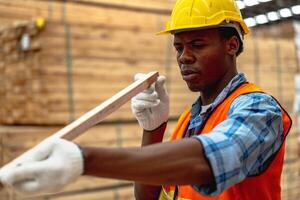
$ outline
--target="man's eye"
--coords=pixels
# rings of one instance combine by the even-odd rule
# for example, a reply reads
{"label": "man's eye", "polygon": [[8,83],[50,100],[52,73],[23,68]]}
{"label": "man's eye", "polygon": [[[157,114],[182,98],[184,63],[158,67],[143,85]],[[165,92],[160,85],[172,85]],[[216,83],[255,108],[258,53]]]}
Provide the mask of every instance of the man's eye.
{"label": "man's eye", "polygon": [[200,44],[194,43],[196,44],[192,44],[192,47],[196,48],[200,48],[204,47],[204,44]]}
{"label": "man's eye", "polygon": [[182,52],[183,50],[183,48],[178,46],[176,47],[175,48],[177,52]]}

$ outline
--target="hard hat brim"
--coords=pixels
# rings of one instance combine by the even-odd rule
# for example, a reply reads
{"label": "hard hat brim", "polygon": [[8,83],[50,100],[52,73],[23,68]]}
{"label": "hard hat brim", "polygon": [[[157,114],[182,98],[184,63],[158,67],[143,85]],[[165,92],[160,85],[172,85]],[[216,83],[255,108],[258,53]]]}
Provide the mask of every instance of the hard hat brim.
{"label": "hard hat brim", "polygon": [[[242,35],[245,35],[249,33],[250,31],[250,30],[246,24],[242,19],[242,21],[238,20],[237,22],[236,18],[234,21],[231,21],[222,23],[222,22],[217,24],[213,24],[204,26],[198,26],[182,27],[171,28],[161,31],[155,34],[158,35],[173,34],[178,32],[189,31],[203,29],[209,29],[214,28],[219,26],[220,27],[225,27],[224,23],[229,24],[239,23],[239,24],[241,27]],[[232,26],[227,26],[230,27]]]}

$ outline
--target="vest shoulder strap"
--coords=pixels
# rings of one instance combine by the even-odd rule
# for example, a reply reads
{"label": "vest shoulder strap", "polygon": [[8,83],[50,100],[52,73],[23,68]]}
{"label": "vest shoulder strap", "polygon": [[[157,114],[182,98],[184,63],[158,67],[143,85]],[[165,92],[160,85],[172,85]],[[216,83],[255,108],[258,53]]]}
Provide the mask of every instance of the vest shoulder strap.
{"label": "vest shoulder strap", "polygon": [[[237,96],[239,96],[243,94],[254,92],[261,92],[263,91],[254,84],[249,83],[246,83],[242,84],[238,87],[232,92],[228,95],[226,99],[215,108],[213,112],[212,110],[212,114],[215,113],[216,109],[220,109],[220,106],[222,107],[221,109],[224,110],[224,106],[227,106],[229,110],[229,108],[231,104]],[[190,108],[188,108],[182,113],[175,127],[171,136],[171,140],[175,140],[183,138],[184,135],[187,127],[189,123],[190,117],[191,115]],[[208,117],[208,119],[211,118],[213,117]]]}
{"label": "vest shoulder strap", "polygon": [[242,95],[253,93],[257,92],[262,93],[262,90],[254,84],[250,83],[244,83],[238,87],[227,96],[224,101],[219,104],[211,113],[207,118],[206,122],[203,123],[205,124],[203,127],[200,131],[200,133],[208,133],[217,125],[226,119],[231,105],[236,98]]}

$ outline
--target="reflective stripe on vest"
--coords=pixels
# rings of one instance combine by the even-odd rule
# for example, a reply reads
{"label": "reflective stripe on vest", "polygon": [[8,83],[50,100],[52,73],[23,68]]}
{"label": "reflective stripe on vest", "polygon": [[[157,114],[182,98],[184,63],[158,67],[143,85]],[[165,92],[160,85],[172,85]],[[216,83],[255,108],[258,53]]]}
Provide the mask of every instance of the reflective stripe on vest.
{"label": "reflective stripe on vest", "polygon": [[[224,192],[215,197],[206,197],[197,192],[190,186],[178,186],[178,197],[175,199],[182,200],[251,200],[255,199],[270,200],[281,200],[281,191],[280,182],[284,158],[284,151],[285,141],[267,168],[260,174],[256,176],[250,176],[241,182],[224,191]],[[231,105],[234,100],[241,95],[257,92],[262,93],[262,90],[253,84],[246,83],[241,85],[235,90],[221,103],[214,109],[208,118],[199,134],[209,134],[213,129],[215,127],[223,121],[227,119],[227,115]],[[187,109],[180,117],[171,137],[171,140],[175,140],[182,139],[189,123],[191,113]],[[159,199],[160,200],[173,200],[176,186],[163,186]],[[281,108],[284,133],[284,137],[286,137],[290,129],[292,121],[287,113],[279,104]]]}

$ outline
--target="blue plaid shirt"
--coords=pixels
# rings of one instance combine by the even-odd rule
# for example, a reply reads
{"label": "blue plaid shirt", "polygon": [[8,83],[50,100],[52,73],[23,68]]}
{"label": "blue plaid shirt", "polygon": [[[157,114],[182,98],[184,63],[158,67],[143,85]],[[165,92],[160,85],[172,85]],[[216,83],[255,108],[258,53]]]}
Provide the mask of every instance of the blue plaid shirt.
{"label": "blue plaid shirt", "polygon": [[204,152],[211,166],[214,176],[215,184],[209,185],[193,185],[193,188],[205,195],[210,196],[218,195],[228,188],[242,181],[249,176],[258,174],[265,169],[272,158],[279,149],[284,141],[282,116],[280,107],[274,99],[268,95],[261,93],[250,93],[236,98],[233,102],[228,113],[228,118],[213,129],[210,134],[194,136],[202,125],[202,124],[209,115],[212,110],[225,99],[229,92],[233,91],[237,86],[246,81],[244,74],[237,74],[218,96],[205,113],[201,113],[201,102],[200,98],[192,105],[190,124],[187,131],[187,137],[195,137],[201,142],[204,148]]}

